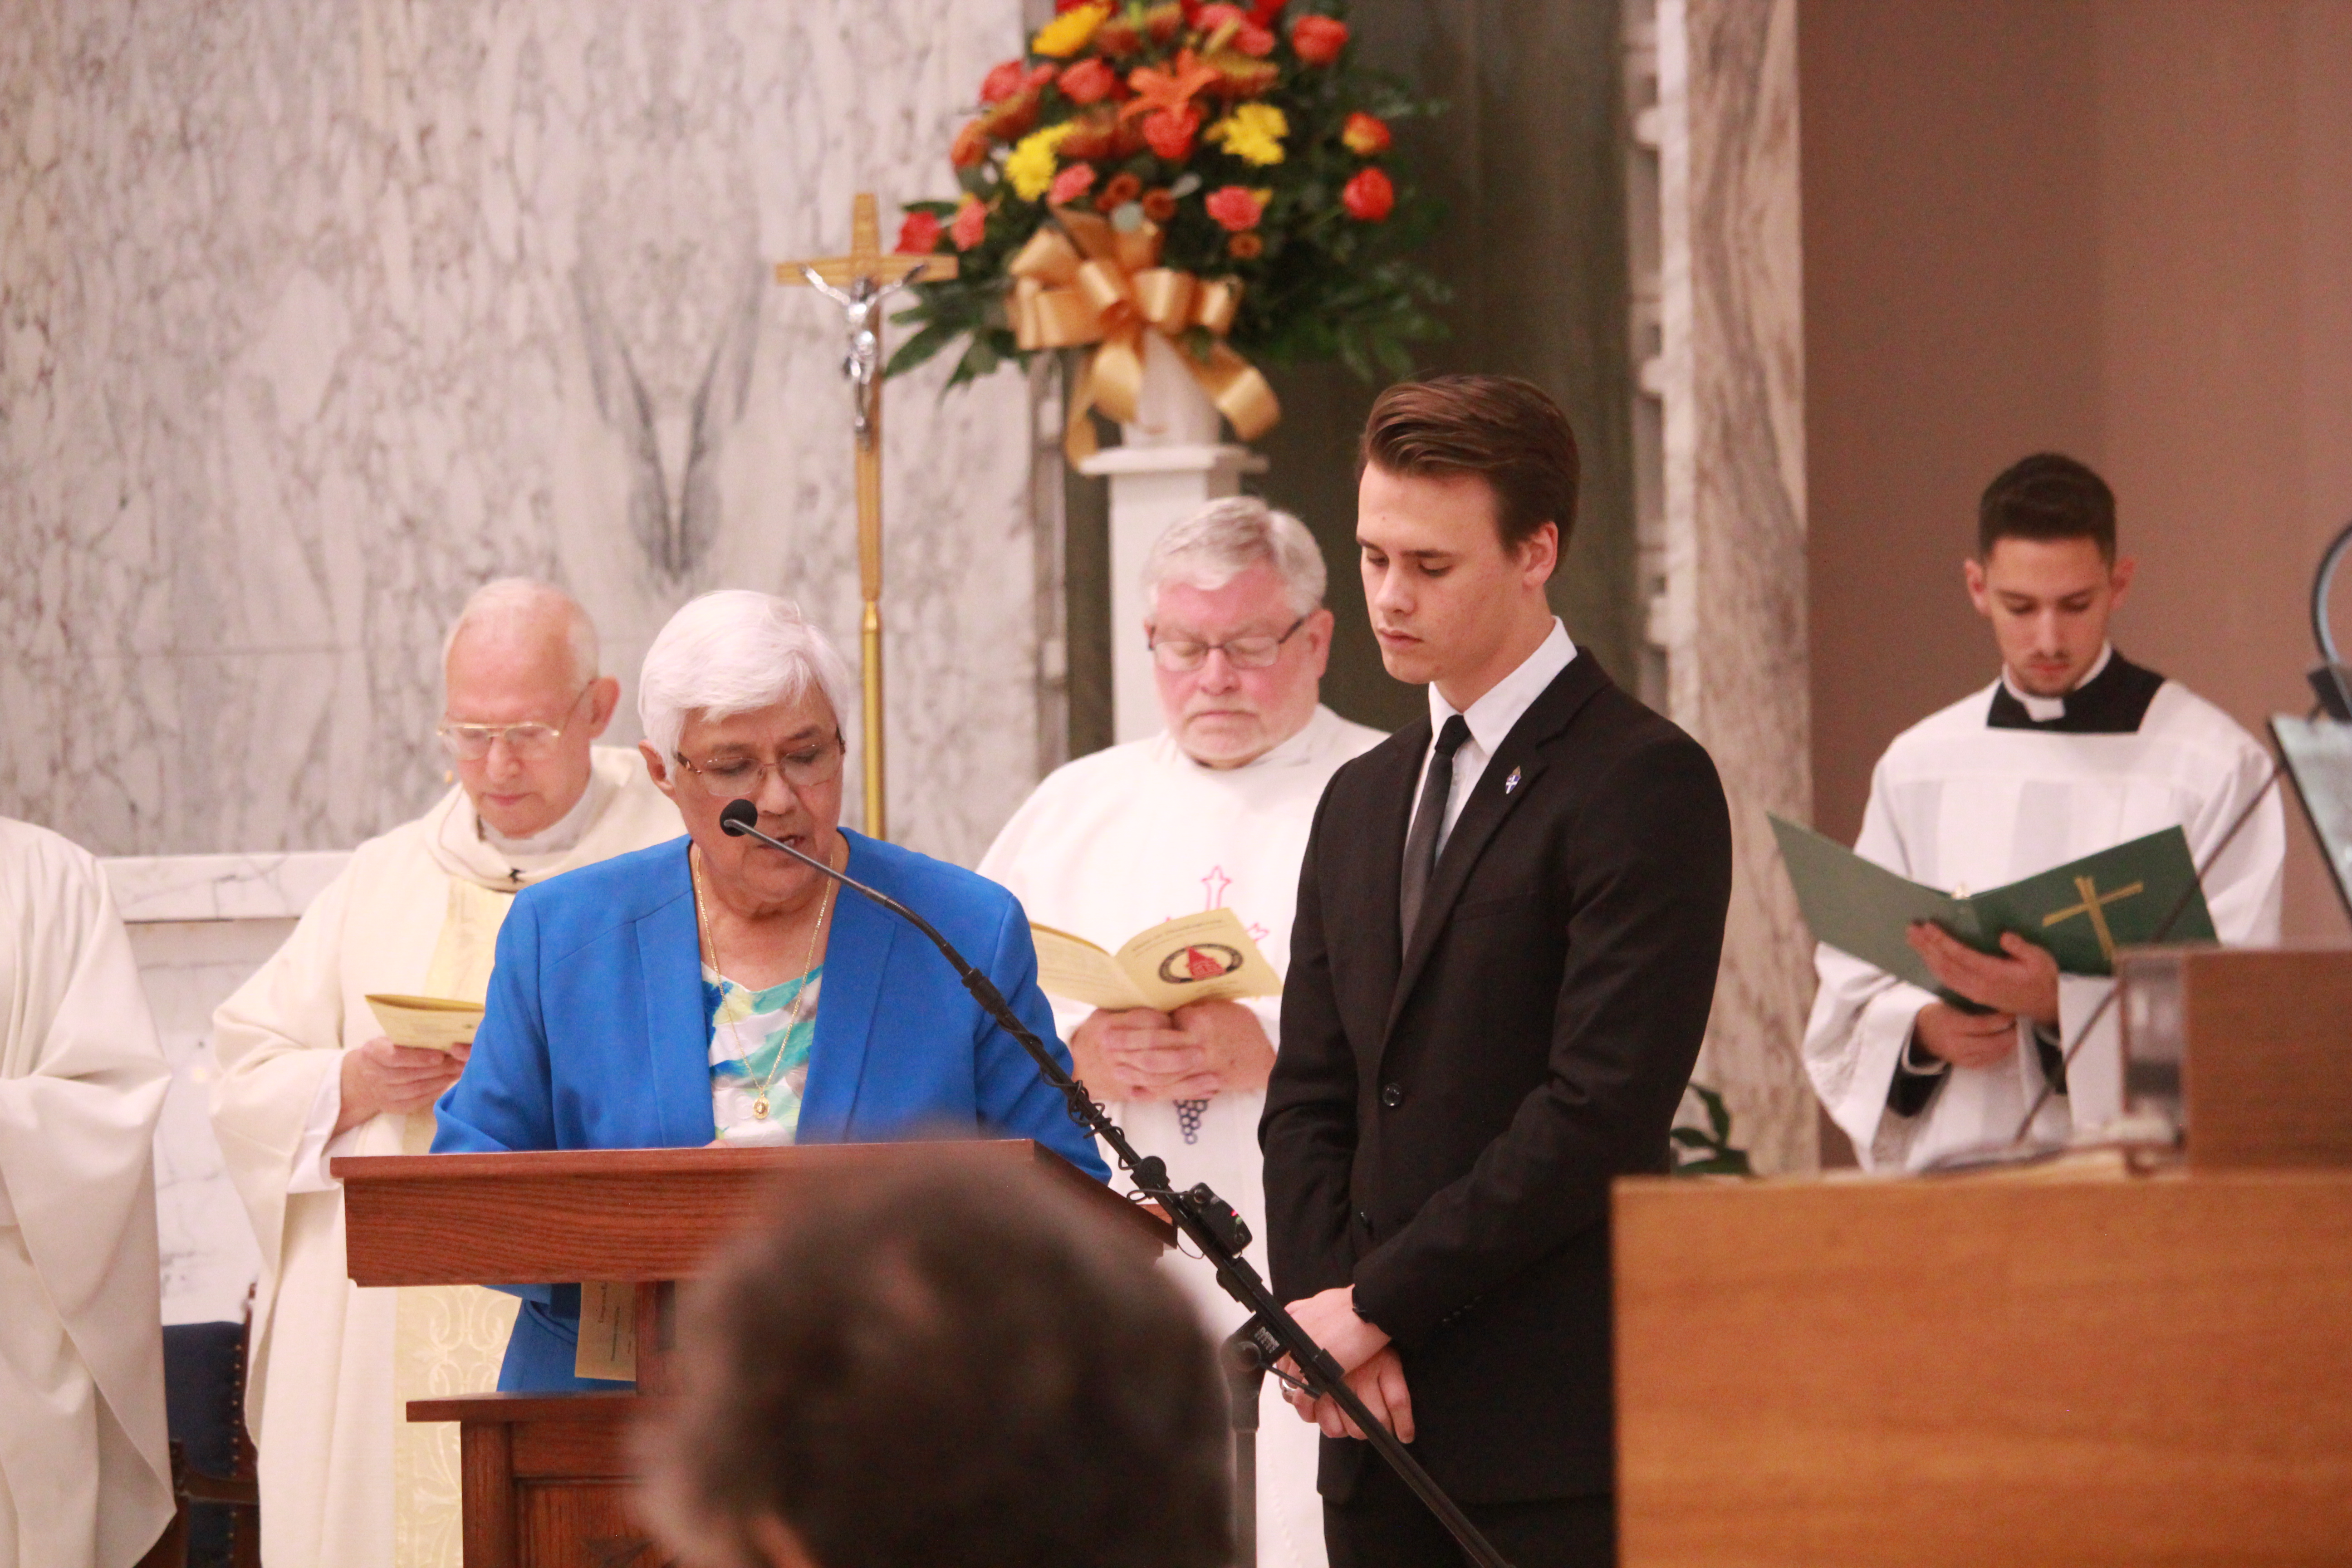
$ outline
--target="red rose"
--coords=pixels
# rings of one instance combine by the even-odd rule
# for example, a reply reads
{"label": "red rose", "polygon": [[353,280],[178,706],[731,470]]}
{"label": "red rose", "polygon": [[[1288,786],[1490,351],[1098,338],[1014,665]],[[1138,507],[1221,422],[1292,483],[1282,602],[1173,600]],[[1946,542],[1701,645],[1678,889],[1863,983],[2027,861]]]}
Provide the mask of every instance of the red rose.
{"label": "red rose", "polygon": [[1272,32],[1258,25],[1236,5],[1229,4],[1212,4],[1202,7],[1197,14],[1197,25],[1213,37],[1221,29],[1231,27],[1230,45],[1239,52],[1253,58],[1261,58],[1272,52],[1276,39]]}
{"label": "red rose", "polygon": [[1024,60],[1014,59],[1003,62],[992,68],[984,78],[980,91],[980,102],[992,105],[1001,102],[1020,89],[1024,84],[1026,72]]}
{"label": "red rose", "polygon": [[1117,74],[1100,58],[1087,58],[1072,65],[1061,72],[1059,86],[1063,94],[1077,104],[1086,105],[1096,103],[1109,95],[1118,83]]}
{"label": "red rose", "polygon": [[1252,8],[1250,19],[1254,26],[1272,29],[1288,0],[1257,0]]}
{"label": "red rose", "polygon": [[1310,15],[1300,18],[1294,24],[1292,31],[1293,47],[1302,61],[1312,66],[1326,66],[1335,61],[1349,39],[1349,29],[1344,23],[1331,17]]}
{"label": "red rose", "polygon": [[1342,204],[1352,217],[1364,222],[1378,222],[1388,216],[1394,205],[1394,189],[1388,176],[1379,167],[1368,167],[1361,170],[1346,184],[1341,194]]}
{"label": "red rose", "polygon": [[1190,155],[1201,121],[1200,110],[1188,104],[1180,110],[1156,111],[1143,121],[1144,137],[1154,154],[1169,163],[1181,163]]}
{"label": "red rose", "polygon": [[1250,190],[1237,185],[1227,185],[1210,193],[1203,202],[1208,215],[1229,231],[1237,233],[1256,227],[1263,212],[1263,204]]}
{"label": "red rose", "polygon": [[1063,205],[1074,201],[1091,188],[1097,176],[1095,169],[1087,163],[1075,163],[1064,168],[1055,178],[1048,191],[1048,205]]}
{"label": "red rose", "polygon": [[988,213],[986,207],[976,198],[967,195],[958,211],[949,234],[958,250],[969,250],[981,242],[984,237]]}
{"label": "red rose", "polygon": [[897,252],[904,254],[928,254],[936,249],[942,226],[937,216],[927,211],[909,212],[905,217],[896,247]]}
{"label": "red rose", "polygon": [[1391,143],[1391,132],[1383,121],[1369,113],[1356,112],[1349,115],[1343,128],[1341,140],[1346,146],[1360,156],[1370,158],[1388,150]]}

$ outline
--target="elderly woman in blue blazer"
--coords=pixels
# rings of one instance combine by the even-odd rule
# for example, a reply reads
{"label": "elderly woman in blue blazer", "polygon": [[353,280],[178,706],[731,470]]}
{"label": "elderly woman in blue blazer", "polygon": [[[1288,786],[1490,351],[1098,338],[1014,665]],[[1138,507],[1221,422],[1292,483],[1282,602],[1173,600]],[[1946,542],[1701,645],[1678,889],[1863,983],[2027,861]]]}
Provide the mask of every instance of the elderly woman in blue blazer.
{"label": "elderly woman in blue blazer", "polygon": [[[761,829],[916,908],[987,973],[1062,1062],[1024,912],[1009,892],[969,871],[840,828],[846,668],[826,639],[785,600],[744,590],[696,598],[673,617],[647,652],[639,686],[642,750],[651,778],[678,805],[688,837],[536,884],[517,897],[500,931],[487,1010],[464,1075],[439,1102],[436,1152],[870,1142],[950,1130],[1039,1140],[1100,1180],[1108,1171],[1018,1043],[977,1007],[947,964],[919,934],[788,856],[719,830],[720,809],[739,797],[757,804]],[[607,1386],[575,1378],[578,1287],[528,1287],[499,1378],[506,1390]]]}

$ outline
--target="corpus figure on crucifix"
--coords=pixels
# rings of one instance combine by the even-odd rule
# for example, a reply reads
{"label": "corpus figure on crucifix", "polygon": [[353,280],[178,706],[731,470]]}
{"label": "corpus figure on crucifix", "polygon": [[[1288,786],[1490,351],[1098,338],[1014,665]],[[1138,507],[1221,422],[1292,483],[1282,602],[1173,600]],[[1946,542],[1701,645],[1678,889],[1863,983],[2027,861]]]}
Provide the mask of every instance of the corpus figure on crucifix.
{"label": "corpus figure on crucifix", "polygon": [[848,256],[777,263],[776,279],[780,284],[810,286],[842,308],[848,342],[841,369],[850,384],[856,481],[862,600],[861,652],[865,831],[877,838],[887,837],[881,647],[881,455],[882,305],[888,297],[918,282],[954,277],[958,266],[953,257],[886,254],[881,252],[876,197],[862,192],[854,199],[852,247]]}

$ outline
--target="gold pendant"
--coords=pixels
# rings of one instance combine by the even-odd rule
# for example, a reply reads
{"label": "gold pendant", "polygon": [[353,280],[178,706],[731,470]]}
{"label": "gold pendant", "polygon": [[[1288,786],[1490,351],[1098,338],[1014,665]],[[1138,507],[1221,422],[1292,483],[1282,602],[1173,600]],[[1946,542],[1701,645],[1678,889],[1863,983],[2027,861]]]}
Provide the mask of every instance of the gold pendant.
{"label": "gold pendant", "polygon": [[756,1119],[765,1120],[768,1114],[769,1109],[768,1101],[764,1097],[755,1100],[752,1109]]}

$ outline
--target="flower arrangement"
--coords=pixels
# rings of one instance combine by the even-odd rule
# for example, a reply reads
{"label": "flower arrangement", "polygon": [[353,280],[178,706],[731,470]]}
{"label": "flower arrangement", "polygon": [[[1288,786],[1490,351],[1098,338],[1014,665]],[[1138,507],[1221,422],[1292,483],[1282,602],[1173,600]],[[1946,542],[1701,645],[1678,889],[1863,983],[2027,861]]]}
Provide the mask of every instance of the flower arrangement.
{"label": "flower arrangement", "polygon": [[888,364],[895,374],[963,342],[950,385],[1046,348],[1093,348],[1072,414],[1074,438],[1087,403],[1127,419],[1145,332],[1157,331],[1184,351],[1193,373],[1246,439],[1273,421],[1272,396],[1249,360],[1290,363],[1338,358],[1364,378],[1410,371],[1405,344],[1440,331],[1430,309],[1446,294],[1407,254],[1438,217],[1391,167],[1391,122],[1434,110],[1390,79],[1356,65],[1345,16],[1331,0],[1057,0],[1057,15],[1031,38],[1025,57],[996,66],[980,86],[980,112],[956,134],[950,153],[961,198],[908,204],[897,248],[959,255],[957,278],[919,286],[917,304],[896,319],[919,326]]}

